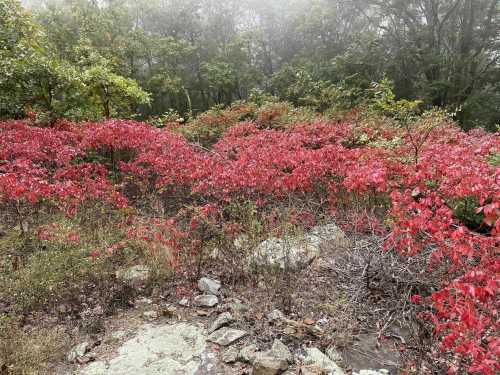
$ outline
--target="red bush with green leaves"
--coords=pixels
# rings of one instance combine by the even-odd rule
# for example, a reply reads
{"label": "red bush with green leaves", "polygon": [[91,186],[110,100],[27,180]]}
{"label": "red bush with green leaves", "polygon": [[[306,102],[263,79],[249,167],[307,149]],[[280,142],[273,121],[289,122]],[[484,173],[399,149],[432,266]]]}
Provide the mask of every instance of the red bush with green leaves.
{"label": "red bush with green leaves", "polygon": [[[466,360],[469,373],[495,374],[500,370],[499,308],[500,258],[500,168],[488,163],[488,156],[500,152],[500,136],[479,131],[465,133],[446,123],[431,129],[363,129],[371,143],[357,142],[358,128],[350,123],[326,123],[298,124],[285,130],[260,129],[250,122],[232,127],[210,151],[191,145],[182,136],[138,122],[113,120],[108,122],[80,124],[61,123],[52,128],[39,128],[24,122],[9,121],[0,123],[0,205],[12,206],[51,203],[71,213],[87,200],[102,201],[121,207],[130,204],[121,193],[125,182],[133,181],[145,191],[161,192],[164,200],[177,190],[185,191],[190,204],[198,205],[191,217],[180,220],[158,220],[138,226],[129,234],[147,240],[151,236],[179,252],[200,250],[201,222],[207,217],[222,219],[217,209],[232,200],[253,200],[261,209],[292,196],[296,199],[317,199],[331,210],[341,210],[360,197],[372,196],[387,202],[391,226],[385,247],[410,257],[430,249],[429,267],[447,268],[447,278],[442,280],[442,289],[428,296],[414,296],[411,301],[427,306],[425,317],[433,322],[442,350],[452,352]],[[454,206],[464,200],[476,202],[472,215],[480,215],[480,227],[470,227]],[[221,227],[238,227],[231,223],[220,223]]]}

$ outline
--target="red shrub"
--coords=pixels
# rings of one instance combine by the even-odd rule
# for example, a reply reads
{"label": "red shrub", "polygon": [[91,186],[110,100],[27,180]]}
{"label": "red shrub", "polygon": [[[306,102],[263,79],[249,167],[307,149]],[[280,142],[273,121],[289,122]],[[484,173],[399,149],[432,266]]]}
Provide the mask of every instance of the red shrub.
{"label": "red shrub", "polygon": [[[233,199],[252,199],[261,208],[292,195],[303,197],[320,197],[320,203],[328,201],[340,209],[351,200],[371,195],[390,203],[389,215],[393,223],[386,247],[412,257],[424,250],[432,250],[429,266],[448,267],[448,278],[442,281],[442,289],[429,296],[413,296],[412,301],[428,305],[428,318],[432,320],[443,350],[452,351],[468,360],[470,373],[494,374],[499,371],[498,359],[499,353],[498,324],[500,268],[499,253],[500,231],[500,168],[488,164],[487,156],[500,151],[500,136],[481,132],[464,133],[450,126],[437,127],[425,137],[418,137],[420,130],[378,129],[367,136],[384,140],[397,136],[404,140],[401,145],[382,146],[374,144],[361,146],[353,141],[359,131],[347,123],[327,123],[299,124],[285,130],[260,129],[250,122],[231,128],[210,152],[199,150],[180,136],[135,121],[113,121],[76,125],[64,122],[50,129],[33,127],[26,123],[12,121],[0,123],[0,203],[21,202],[28,205],[43,201],[53,202],[65,208],[75,209],[86,200],[101,200],[120,206],[128,204],[120,192],[122,182],[132,180],[146,189],[164,192],[181,189],[199,198],[200,207],[179,213],[183,220],[146,222],[135,226],[130,236],[172,248],[172,262],[177,263],[181,250],[195,254],[203,244],[207,223],[213,225],[222,220],[216,208]],[[474,231],[455,210],[452,202],[473,198],[478,203],[477,212],[484,216],[480,234]],[[382,221],[377,221],[372,210],[361,214],[349,213],[359,230],[369,225],[382,234]],[[224,231],[233,231],[237,224],[220,222]],[[314,224],[314,217],[301,217],[299,212],[296,217]]]}

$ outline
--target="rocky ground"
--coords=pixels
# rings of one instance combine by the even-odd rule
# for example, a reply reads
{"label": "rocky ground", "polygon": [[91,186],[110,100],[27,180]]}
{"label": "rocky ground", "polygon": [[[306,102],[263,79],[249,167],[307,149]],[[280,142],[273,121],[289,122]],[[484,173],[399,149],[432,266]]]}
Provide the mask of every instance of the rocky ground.
{"label": "rocky ground", "polygon": [[[311,321],[297,321],[290,319],[278,309],[270,311],[262,318],[267,324],[284,328],[282,338],[274,338],[270,345],[262,344],[272,338],[255,337],[246,327],[245,314],[250,308],[236,298],[222,301],[219,290],[220,284],[214,280],[204,278],[199,281],[200,293],[191,300],[181,298],[176,305],[159,305],[147,298],[138,298],[135,310],[125,312],[106,321],[106,335],[100,340],[83,342],[74,347],[67,355],[68,366],[60,369],[61,374],[96,375],[117,375],[140,374],[148,375],[165,374],[193,375],[198,374],[252,374],[256,375],[287,374],[345,374],[342,356],[333,346],[324,352],[305,341],[303,347],[290,347],[285,344],[287,334],[292,335],[300,330],[309,331],[314,335],[322,333],[321,324]],[[387,369],[372,368],[368,369],[356,369],[352,374],[367,375],[390,374]]]}
{"label": "rocky ground", "polygon": [[[181,298],[174,294],[141,296],[142,286],[149,276],[147,267],[137,266],[121,272],[116,276],[138,291],[138,296],[131,304],[133,308],[120,311],[114,316],[103,319],[100,334],[79,337],[80,342],[67,355],[66,364],[57,369],[58,375],[84,375],[237,374],[269,375],[276,374],[324,374],[383,375],[400,373],[402,348],[410,336],[394,315],[387,319],[369,319],[368,313],[383,315],[392,310],[378,308],[388,301],[368,290],[355,290],[356,298],[341,299],[358,282],[353,276],[351,286],[343,284],[340,288],[341,275],[336,271],[339,266],[345,269],[347,251],[351,254],[365,242],[351,242],[335,225],[313,229],[308,235],[286,241],[282,239],[270,239],[259,245],[248,260],[262,267],[284,267],[284,261],[292,270],[289,278],[262,278],[254,286],[222,285],[214,274],[199,279],[194,292]],[[366,267],[360,264],[360,280],[364,284]],[[352,302],[365,305],[355,309],[348,305]]]}

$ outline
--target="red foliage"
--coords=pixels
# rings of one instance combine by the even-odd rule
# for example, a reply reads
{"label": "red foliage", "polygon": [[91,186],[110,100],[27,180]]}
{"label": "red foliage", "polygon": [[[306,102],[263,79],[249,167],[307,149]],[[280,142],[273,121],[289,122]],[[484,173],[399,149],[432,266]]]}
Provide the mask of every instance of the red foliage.
{"label": "red foliage", "polygon": [[[180,251],[196,252],[203,244],[204,224],[221,220],[218,207],[233,199],[251,199],[261,208],[292,195],[303,197],[313,193],[333,206],[344,205],[353,197],[374,196],[390,202],[391,233],[385,246],[407,256],[413,256],[425,250],[431,252],[430,267],[447,267],[449,277],[442,281],[442,289],[429,296],[412,296],[412,302],[428,306],[428,316],[433,322],[443,350],[452,351],[468,360],[470,373],[494,374],[500,371],[498,360],[500,348],[498,320],[500,271],[499,249],[500,235],[500,169],[488,163],[487,156],[500,150],[500,136],[479,131],[464,133],[450,126],[437,127],[416,151],[409,134],[394,129],[380,130],[368,137],[403,137],[402,145],[393,147],[357,146],[352,141],[356,133],[352,123],[318,123],[298,125],[286,130],[260,129],[250,122],[231,128],[210,152],[198,150],[179,135],[136,122],[111,120],[103,123],[76,124],[62,123],[50,129],[41,129],[22,122],[0,122],[0,203],[21,202],[31,206],[41,202],[52,202],[66,209],[74,209],[87,200],[101,200],[121,207],[128,204],[120,190],[124,181],[132,181],[146,189],[166,192],[187,191],[187,196],[198,196],[203,204],[182,219],[183,226],[176,220],[156,220],[135,224],[129,235],[172,250],[172,264],[178,263]],[[472,197],[481,205],[476,210],[485,217],[479,234],[459,219],[450,202]],[[382,234],[383,221],[376,221],[371,211],[360,211],[356,216],[356,228],[373,227]],[[292,220],[314,223],[314,215],[297,213]],[[236,223],[220,223],[226,233],[238,231]],[[120,250],[118,246],[107,250],[111,253]],[[41,231],[41,238],[51,234]]]}

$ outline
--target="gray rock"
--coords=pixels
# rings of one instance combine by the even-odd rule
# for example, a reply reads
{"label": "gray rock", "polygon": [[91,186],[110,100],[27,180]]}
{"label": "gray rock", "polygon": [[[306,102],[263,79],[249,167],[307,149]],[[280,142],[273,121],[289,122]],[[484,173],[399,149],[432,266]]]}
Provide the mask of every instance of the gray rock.
{"label": "gray rock", "polygon": [[149,310],[151,311],[147,311],[143,312],[143,317],[147,320],[152,321],[158,319],[159,315],[158,311],[154,310]]}
{"label": "gray rock", "polygon": [[342,361],[342,355],[332,346],[331,346],[326,350],[325,354],[333,361],[337,363],[343,362]]}
{"label": "gray rock", "polygon": [[389,342],[379,341],[377,333],[367,333],[365,334],[359,334],[353,345],[345,348],[342,353],[345,364],[347,364],[355,371],[366,369],[379,369],[383,363],[383,368],[395,373],[399,372],[398,368],[400,368],[402,359],[400,353],[394,350],[393,345]]}
{"label": "gray rock", "polygon": [[378,370],[361,370],[358,372],[354,372],[353,375],[389,375],[389,371],[385,369],[382,369]]}
{"label": "gray rock", "polygon": [[345,373],[340,367],[317,348],[305,348],[306,356],[304,360],[304,364],[307,365],[318,368],[330,375],[345,375]]}
{"label": "gray rock", "polygon": [[125,269],[117,270],[116,275],[117,279],[129,286],[135,289],[140,289],[145,287],[149,281],[151,276],[150,268],[144,265],[138,265]]}
{"label": "gray rock", "polygon": [[200,307],[213,307],[217,305],[218,304],[218,300],[217,296],[211,295],[198,295],[200,296],[196,296],[193,300],[194,305]]}
{"label": "gray rock", "polygon": [[245,304],[244,304],[239,300],[234,300],[234,302],[233,302],[228,305],[231,310],[236,313],[240,313],[238,314],[244,313],[250,310],[249,306]]}
{"label": "gray rock", "polygon": [[275,339],[272,346],[270,351],[269,354],[277,358],[286,360],[289,364],[293,362],[293,355],[287,346],[277,339]]}
{"label": "gray rock", "polygon": [[301,367],[301,375],[323,375],[327,374],[324,370],[317,366],[313,365],[308,365],[310,366],[305,366]]}
{"label": "gray rock", "polygon": [[77,345],[70,350],[66,357],[67,362],[71,363],[80,358],[84,356],[88,350],[90,345],[88,342],[84,342]]}
{"label": "gray rock", "polygon": [[134,301],[134,305],[138,307],[145,306],[153,304],[153,300],[149,298],[139,298]]}
{"label": "gray rock", "polygon": [[277,309],[275,309],[266,315],[269,321],[274,321],[281,320],[285,318],[285,314],[279,310]]}
{"label": "gray rock", "polygon": [[228,363],[233,363],[237,361],[239,352],[237,348],[233,346],[229,348],[222,353],[222,358],[223,362]]}
{"label": "gray rock", "polygon": [[111,333],[110,337],[112,338],[110,339],[118,340],[122,339],[127,336],[127,331],[122,330],[118,330]]}
{"label": "gray rock", "polygon": [[179,299],[178,304],[181,306],[185,307],[189,307],[189,300],[188,298],[184,298],[180,300]]}
{"label": "gray rock", "polygon": [[250,242],[249,236],[245,234],[241,234],[236,238],[234,239],[233,244],[236,250],[243,250],[247,247],[249,246]]}
{"label": "gray rock", "polygon": [[251,344],[246,346],[241,349],[238,355],[238,359],[243,362],[252,364],[254,362],[258,348],[255,344]]}
{"label": "gray rock", "polygon": [[247,332],[241,330],[224,327],[214,332],[208,337],[208,341],[215,343],[222,346],[227,346],[232,344],[247,335]]}
{"label": "gray rock", "polygon": [[185,323],[172,324],[174,325],[156,326],[148,324],[141,327],[136,335],[119,347],[115,355],[107,361],[97,361],[86,366],[77,374],[82,375],[154,375],[165,374],[196,375],[201,374],[212,375],[221,374],[216,355],[211,350],[208,344],[202,327]]}
{"label": "gray rock", "polygon": [[315,227],[311,230],[307,236],[308,241],[313,245],[319,247],[322,251],[327,248],[338,247],[346,247],[349,245],[349,241],[344,232],[336,224],[331,223],[324,225]]}
{"label": "gray rock", "polygon": [[288,362],[284,359],[277,358],[267,353],[258,353],[254,361],[252,375],[275,375],[280,374],[288,368]]}
{"label": "gray rock", "polygon": [[198,288],[203,292],[209,294],[215,295],[219,294],[220,289],[221,285],[220,281],[219,281],[203,277],[205,278],[201,278],[198,282]]}
{"label": "gray rock", "polygon": [[247,258],[247,265],[251,267],[277,267],[281,269],[289,268],[292,269],[300,269],[304,268],[320,255],[321,251],[330,247],[344,247],[349,243],[343,231],[339,227],[334,224],[325,225],[315,227],[308,233],[301,236],[279,238],[273,237],[269,238],[256,247]]}
{"label": "gray rock", "polygon": [[229,312],[225,312],[225,313],[220,314],[211,325],[208,330],[209,334],[217,330],[222,327],[234,322],[234,318],[233,317]]}
{"label": "gray rock", "polygon": [[274,267],[282,269],[288,268],[291,269],[298,269],[303,268],[311,263],[320,253],[318,248],[308,243],[305,238],[281,238],[271,237],[266,240],[256,247],[247,259],[247,262],[250,267]]}

